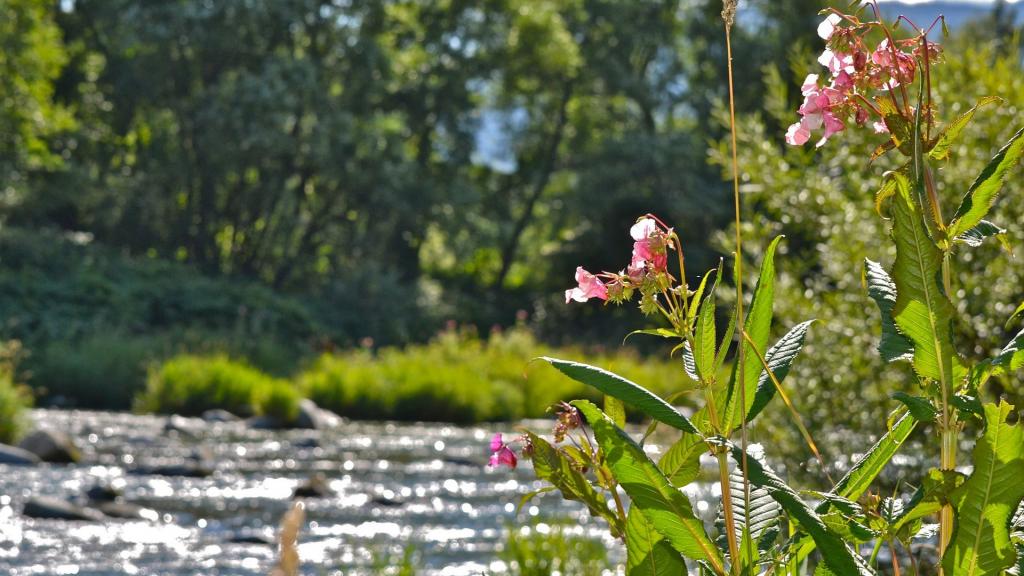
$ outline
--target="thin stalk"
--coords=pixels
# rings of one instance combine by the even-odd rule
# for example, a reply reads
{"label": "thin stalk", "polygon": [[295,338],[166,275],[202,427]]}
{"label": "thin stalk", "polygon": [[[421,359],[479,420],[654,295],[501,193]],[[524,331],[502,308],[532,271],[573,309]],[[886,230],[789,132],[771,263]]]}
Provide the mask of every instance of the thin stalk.
{"label": "thin stalk", "polygon": [[[726,43],[732,165],[735,224],[736,292],[737,325],[742,332],[745,321],[743,302],[743,295],[741,209],[739,186],[738,154],[733,61],[731,42],[731,29],[734,22],[737,0],[724,0],[723,17]],[[749,513],[750,485],[746,472],[747,464],[748,435],[746,423],[745,354],[743,343],[740,339],[738,350],[738,382],[740,387],[741,467],[743,477],[745,514]],[[738,575],[741,567],[735,539],[735,522],[726,522],[728,540],[733,560],[732,571]],[[747,564],[753,564],[752,550],[748,550]],[[723,485],[723,494],[728,492],[727,473]],[[720,469],[724,460],[720,458]],[[749,517],[745,524],[749,525]]]}
{"label": "thin stalk", "polygon": [[897,557],[896,551],[893,540],[889,538],[888,542],[893,570],[893,576],[901,576],[901,571],[899,561]]}
{"label": "thin stalk", "polygon": [[731,571],[738,574],[740,566],[738,544],[736,540],[736,533],[735,528],[736,524],[729,481],[729,475],[728,456],[726,451],[719,449],[716,454],[719,466],[720,484],[722,488],[722,499],[724,514],[725,525],[728,532],[726,535],[729,543],[729,547],[731,563],[730,567]]}
{"label": "thin stalk", "polygon": [[[941,456],[940,469],[946,471],[955,471],[957,455],[958,435],[959,429],[950,410],[944,406],[944,413],[941,434]],[[953,508],[947,503],[940,511],[940,529],[939,552],[940,565],[939,570],[940,576],[944,574],[940,563],[951,540],[954,526]]]}

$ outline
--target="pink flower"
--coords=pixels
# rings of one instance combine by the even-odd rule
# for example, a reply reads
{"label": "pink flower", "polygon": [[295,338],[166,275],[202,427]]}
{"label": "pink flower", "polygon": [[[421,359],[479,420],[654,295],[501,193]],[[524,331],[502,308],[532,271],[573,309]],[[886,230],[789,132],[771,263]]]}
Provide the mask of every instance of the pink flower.
{"label": "pink flower", "polygon": [[804,144],[809,140],[811,132],[803,120],[801,120],[789,126],[785,139],[787,144],[799,146]]}
{"label": "pink flower", "polygon": [[490,441],[490,447],[491,455],[489,461],[489,467],[497,467],[505,465],[512,469],[516,468],[517,464],[517,458],[514,452],[503,440],[501,433],[496,433]]}
{"label": "pink flower", "polygon": [[636,241],[646,240],[648,238],[657,230],[657,223],[651,218],[644,218],[635,223],[630,229],[630,236]]}
{"label": "pink flower", "polygon": [[575,276],[578,286],[565,291],[566,303],[574,300],[578,302],[585,302],[591,298],[597,298],[603,300],[608,300],[607,286],[601,280],[581,267],[577,267]]}
{"label": "pink flower", "polygon": [[882,40],[871,56],[872,61],[886,72],[892,80],[887,87],[891,89],[896,86],[913,82],[916,65],[913,56],[892,47],[887,38]]}
{"label": "pink flower", "polygon": [[817,29],[818,36],[826,41],[831,38],[835,31],[837,26],[843,19],[838,14],[832,13],[827,16],[825,20],[820,23]]}
{"label": "pink flower", "polygon": [[635,239],[630,267],[632,269],[640,269],[646,266],[655,270],[663,270],[667,268],[667,253],[664,246],[664,239],[660,234],[656,222],[650,218],[643,218],[630,228],[631,237]]}
{"label": "pink flower", "polygon": [[835,76],[844,71],[851,75],[856,71],[855,60],[853,54],[842,53],[838,53],[826,48],[818,58],[818,62],[822,65],[828,67],[832,75]]}

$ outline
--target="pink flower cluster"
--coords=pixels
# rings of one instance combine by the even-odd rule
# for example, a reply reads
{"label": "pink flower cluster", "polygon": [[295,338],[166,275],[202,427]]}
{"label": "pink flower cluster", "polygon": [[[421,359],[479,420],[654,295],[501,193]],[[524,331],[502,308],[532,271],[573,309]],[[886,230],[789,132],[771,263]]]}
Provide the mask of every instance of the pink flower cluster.
{"label": "pink flower cluster", "polygon": [[646,291],[657,284],[658,279],[667,275],[668,251],[672,246],[673,231],[665,227],[654,217],[646,216],[637,221],[630,229],[630,234],[634,241],[631,260],[627,268],[618,273],[602,272],[598,274],[590,273],[581,266],[577,268],[575,276],[577,286],[565,291],[566,304],[572,301],[585,302],[592,298],[608,301],[619,302],[629,300],[635,290]]}
{"label": "pink flower cluster", "polygon": [[869,49],[866,36],[882,25],[877,22],[862,23],[854,16],[831,13],[818,27],[818,35],[826,41],[827,46],[818,59],[819,63],[828,69],[828,83],[820,82],[818,74],[809,74],[800,88],[805,101],[799,108],[800,120],[789,127],[786,134],[786,143],[793,145],[802,145],[809,141],[813,132],[822,129],[822,135],[815,146],[820,147],[833,135],[844,130],[850,122],[863,126],[873,118],[872,127],[876,133],[887,133],[888,129],[878,105],[873,100],[880,90],[892,91],[912,83],[923,56],[923,46],[927,47],[929,60],[937,59],[940,53],[939,46],[923,40],[922,36],[901,40],[892,40],[888,33],[873,49]]}
{"label": "pink flower cluster", "polygon": [[498,467],[504,465],[512,469],[516,468],[518,461],[516,454],[504,440],[501,433],[497,433],[492,438],[490,442],[490,447],[491,455],[489,461],[489,467]]}

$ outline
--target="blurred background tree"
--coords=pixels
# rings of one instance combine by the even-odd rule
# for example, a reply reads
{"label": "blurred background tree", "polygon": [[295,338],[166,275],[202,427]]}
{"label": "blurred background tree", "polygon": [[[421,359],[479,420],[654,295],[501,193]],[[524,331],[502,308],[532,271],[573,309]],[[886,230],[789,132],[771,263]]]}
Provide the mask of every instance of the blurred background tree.
{"label": "blurred background tree", "polygon": [[[531,328],[550,344],[570,339],[617,346],[625,322],[639,323],[637,311],[564,306],[561,295],[578,263],[592,269],[619,270],[628,259],[628,227],[638,215],[652,211],[677,226],[687,248],[688,271],[696,277],[730,252],[727,243],[712,241],[730,222],[731,198],[719,165],[724,59],[718,0],[363,0],[290,0],[250,3],[185,0],[151,3],[124,0],[0,0],[0,61],[0,316],[0,337],[24,341],[28,381],[51,396],[69,396],[99,380],[115,378],[125,396],[142,384],[146,363],[179,351],[225,350],[275,374],[285,374],[322,349],[424,342],[449,320],[481,326],[511,326],[524,310]],[[782,321],[791,323],[811,315],[804,307],[819,292],[835,318],[848,306],[864,306],[858,286],[835,284],[871,249],[843,226],[877,226],[861,205],[869,196],[845,196],[874,185],[874,172],[849,153],[824,152],[783,150],[781,135],[800,96],[790,89],[806,70],[787,66],[793,55],[816,51],[819,0],[752,0],[744,5],[734,36],[740,112],[744,117],[744,188],[758,235],[787,229],[790,277]],[[982,55],[1005,69],[958,80],[1013,99],[1019,90],[1016,28],[997,13],[998,45]],[[1004,115],[978,124],[973,138],[990,145],[1012,124]],[[963,26],[964,45],[992,39],[985,24]],[[950,48],[950,70],[982,74]],[[1012,289],[981,286],[1001,299],[1012,300]],[[853,329],[830,319],[816,331]],[[875,368],[857,366],[851,383]],[[814,384],[807,394],[827,394],[824,384]],[[798,176],[808,166],[817,177]]]}

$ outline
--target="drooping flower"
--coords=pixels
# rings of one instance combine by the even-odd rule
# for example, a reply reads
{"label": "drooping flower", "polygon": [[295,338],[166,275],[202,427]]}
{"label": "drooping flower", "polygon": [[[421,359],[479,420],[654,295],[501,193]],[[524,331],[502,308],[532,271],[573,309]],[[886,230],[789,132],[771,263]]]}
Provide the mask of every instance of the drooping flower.
{"label": "drooping flower", "polygon": [[653,218],[643,218],[631,227],[630,232],[634,242],[630,269],[639,270],[645,267],[658,271],[665,270],[667,266],[667,256],[665,240]]}
{"label": "drooping flower", "polygon": [[588,272],[582,266],[578,266],[576,271],[575,278],[579,286],[565,291],[566,303],[574,300],[578,302],[585,302],[592,298],[597,298],[603,300],[608,300],[608,293],[606,285],[596,276]]}
{"label": "drooping flower", "polygon": [[512,469],[516,468],[518,460],[516,454],[504,441],[501,433],[496,433],[492,438],[490,442],[490,447],[491,455],[489,461],[489,467],[497,467],[505,465]]}
{"label": "drooping flower", "polygon": [[657,230],[657,223],[651,218],[642,218],[633,225],[630,229],[630,236],[636,241],[645,240]]}
{"label": "drooping flower", "polygon": [[818,36],[825,40],[829,40],[835,32],[837,25],[843,20],[838,14],[832,13],[827,16],[825,20],[820,23],[817,29]]}
{"label": "drooping flower", "polygon": [[913,82],[916,66],[913,56],[902,51],[890,44],[888,38],[884,38],[870,57],[872,62],[880,67],[891,79],[890,87]]}

